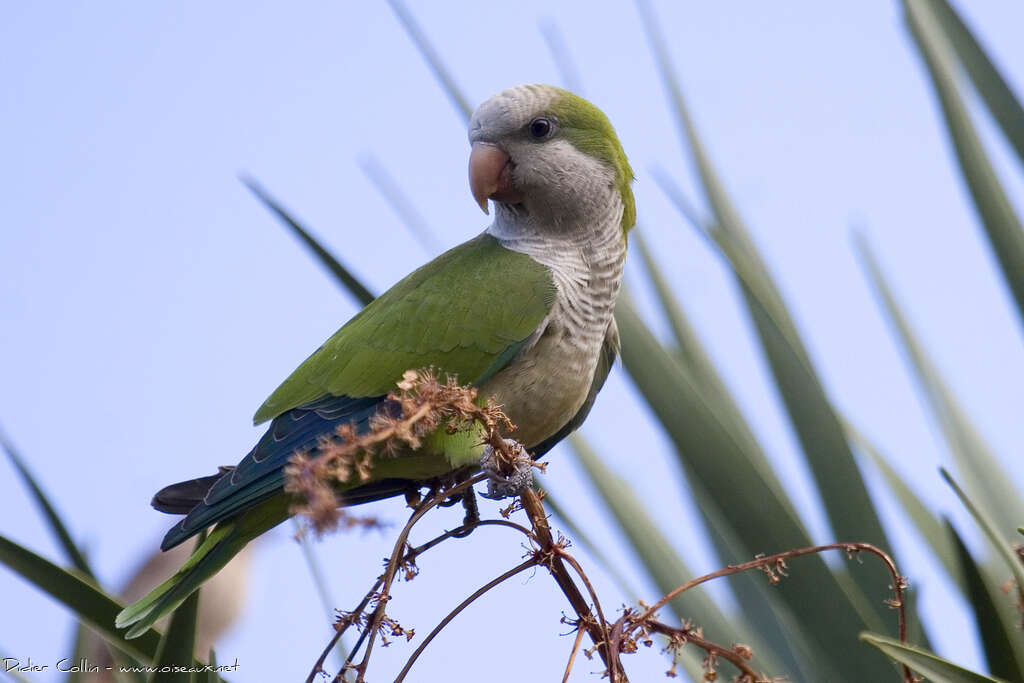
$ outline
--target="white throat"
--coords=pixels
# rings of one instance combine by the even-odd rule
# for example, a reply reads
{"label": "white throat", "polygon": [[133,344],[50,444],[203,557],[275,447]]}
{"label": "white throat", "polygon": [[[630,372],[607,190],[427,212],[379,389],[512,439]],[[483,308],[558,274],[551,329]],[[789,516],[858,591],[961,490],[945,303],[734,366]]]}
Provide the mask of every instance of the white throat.
{"label": "white throat", "polygon": [[[580,154],[570,146],[564,153],[572,154],[578,171],[573,178],[560,178],[562,187],[572,187],[572,191],[559,203],[545,201],[546,197],[528,195],[522,207],[494,202],[495,220],[485,231],[499,240],[505,247],[528,255],[553,270],[558,288],[599,287],[602,295],[608,292],[601,286],[614,280],[614,293],[617,294],[626,247],[626,237],[621,225],[624,208],[621,194],[615,186],[614,176],[608,167],[594,159]],[[572,209],[566,209],[564,204],[572,204]]]}
{"label": "white throat", "polygon": [[607,335],[618,338],[614,328],[614,306],[621,284],[627,242],[621,226],[623,207],[618,191],[609,194],[599,220],[588,226],[575,226],[570,230],[551,231],[539,226],[526,214],[506,209],[497,211],[495,223],[486,231],[508,248],[528,255],[551,270],[556,289],[556,296],[549,314],[509,366],[489,381],[481,390],[495,397],[518,428],[512,436],[531,448],[548,438],[570,421],[586,400]]}

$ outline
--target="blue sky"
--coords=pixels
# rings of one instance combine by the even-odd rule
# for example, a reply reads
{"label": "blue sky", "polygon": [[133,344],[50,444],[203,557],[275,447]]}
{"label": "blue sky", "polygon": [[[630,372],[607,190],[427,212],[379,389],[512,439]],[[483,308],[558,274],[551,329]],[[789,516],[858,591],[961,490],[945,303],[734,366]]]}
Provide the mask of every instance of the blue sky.
{"label": "blue sky", "polygon": [[[357,309],[238,182],[239,172],[252,174],[299,216],[378,292],[432,256],[409,232],[360,171],[357,160],[370,154],[393,175],[446,248],[477,234],[487,224],[465,186],[468,146],[462,124],[386,5],[373,3],[190,3],[17,4],[6,9],[0,39],[4,222],[0,241],[0,423],[20,447],[110,586],[121,582],[172,521],[147,506],[156,488],[238,461],[258,436],[250,415],[282,378]],[[895,465],[936,509],[958,513],[935,468],[949,460],[851,252],[850,227],[864,227],[922,337],[986,438],[1008,463],[1024,439],[1024,356],[1019,325],[959,176],[932,93],[895,2],[821,3],[656,3],[690,106],[706,144],[784,292],[832,398],[895,458]],[[696,197],[698,187],[668,112],[635,9],[630,3],[409,2],[474,105],[509,84],[560,81],[537,25],[546,19],[557,23],[583,76],[585,93],[611,117],[639,176],[635,187],[642,225],[697,327],[785,480],[806,492],[809,480],[733,284],[720,259],[679,218],[655,185],[649,169],[660,164]],[[523,666],[560,671],[571,645],[557,621],[565,606],[552,581],[540,575],[506,584],[457,620],[417,663],[417,681],[450,673],[453,661],[494,681],[519,680]],[[238,658],[247,680],[304,676],[330,633],[300,552],[283,528],[258,549],[248,611],[218,649],[223,659]],[[641,496],[657,502],[662,526],[696,571],[716,569],[668,450],[621,368],[615,370],[584,432]],[[519,541],[483,532],[421,561],[422,574],[395,601],[398,619],[425,634],[449,607],[520,558]],[[45,662],[65,657],[72,622],[62,610],[6,571],[0,571],[0,649]],[[966,615],[892,505],[881,496],[914,581],[942,652],[977,665],[977,644],[964,636]],[[355,604],[389,550],[389,536],[349,534],[329,537],[317,546],[339,607]],[[1018,93],[1024,92],[1024,6],[994,0],[958,2]],[[615,548],[623,548],[562,448],[549,455],[551,488]],[[53,558],[58,554],[19,483],[0,500],[0,532]],[[985,141],[1019,210],[1024,176],[977,107]],[[818,540],[831,540],[816,501],[794,495]],[[651,652],[626,662],[638,681],[664,671],[664,661]],[[511,651],[479,636],[482,621],[498,619],[516,646]],[[401,666],[406,649],[378,651],[381,681]],[[613,584],[590,562],[607,605],[622,602]],[[371,510],[396,522],[405,514],[394,500]],[[454,525],[458,511],[440,512],[433,528]],[[0,461],[0,476],[11,481],[14,471]]]}

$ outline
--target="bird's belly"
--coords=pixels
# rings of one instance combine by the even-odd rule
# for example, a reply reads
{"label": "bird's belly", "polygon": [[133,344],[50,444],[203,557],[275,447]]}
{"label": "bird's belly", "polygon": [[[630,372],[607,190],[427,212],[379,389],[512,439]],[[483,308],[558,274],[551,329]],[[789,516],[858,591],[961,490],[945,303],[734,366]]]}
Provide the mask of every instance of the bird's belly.
{"label": "bird's belly", "polygon": [[553,435],[574,417],[586,399],[593,379],[604,331],[599,334],[572,334],[560,325],[551,323],[535,344],[481,386],[481,394],[493,397],[517,429],[509,435],[530,449]]}

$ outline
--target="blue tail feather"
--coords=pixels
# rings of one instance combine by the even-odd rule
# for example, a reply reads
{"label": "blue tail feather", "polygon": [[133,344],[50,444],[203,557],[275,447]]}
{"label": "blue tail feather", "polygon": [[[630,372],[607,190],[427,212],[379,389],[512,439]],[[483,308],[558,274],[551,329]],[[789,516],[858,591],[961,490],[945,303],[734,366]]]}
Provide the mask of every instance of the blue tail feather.
{"label": "blue tail feather", "polygon": [[370,420],[387,402],[385,397],[366,397],[358,398],[326,396],[280,415],[272,421],[264,435],[239,465],[216,480],[199,503],[177,524],[168,531],[161,545],[164,550],[175,546],[211,525],[230,518],[281,492],[284,484],[284,468],[294,453],[305,451],[314,453],[320,440],[335,433],[339,425],[352,424],[359,434],[368,430]]}

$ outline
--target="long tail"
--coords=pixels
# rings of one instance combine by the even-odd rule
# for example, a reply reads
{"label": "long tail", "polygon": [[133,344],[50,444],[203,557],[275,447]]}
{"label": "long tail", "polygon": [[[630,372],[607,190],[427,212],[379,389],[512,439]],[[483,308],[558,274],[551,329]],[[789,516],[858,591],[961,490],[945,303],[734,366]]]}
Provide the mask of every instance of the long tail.
{"label": "long tail", "polygon": [[289,501],[287,496],[281,495],[266,501],[234,520],[216,525],[202,544],[198,546],[177,573],[138,601],[127,607],[117,615],[115,622],[117,628],[131,627],[125,635],[126,639],[140,636],[164,616],[178,607],[183,601],[229,562],[249,541],[288,518]]}

